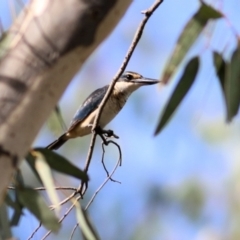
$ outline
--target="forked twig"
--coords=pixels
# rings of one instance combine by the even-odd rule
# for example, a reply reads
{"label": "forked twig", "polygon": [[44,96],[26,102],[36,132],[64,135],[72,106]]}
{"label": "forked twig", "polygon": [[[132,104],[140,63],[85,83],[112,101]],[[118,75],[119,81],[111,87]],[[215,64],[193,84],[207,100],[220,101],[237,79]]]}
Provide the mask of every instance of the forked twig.
{"label": "forked twig", "polygon": [[99,187],[95,192],[92,197],[88,203],[85,208],[85,212],[87,210],[95,198],[96,196],[99,192],[105,185],[110,179],[115,172],[118,167],[120,164],[120,160],[119,158],[113,170],[105,180]]}
{"label": "forked twig", "polygon": [[78,192],[77,191],[77,190],[70,195],[64,199],[56,205],[52,206],[51,209],[54,209],[58,207],[63,205],[71,200],[72,198],[76,196]]}
{"label": "forked twig", "polygon": [[[75,205],[74,202],[68,210],[67,210],[59,221],[60,224],[67,216],[71,211]],[[47,238],[51,233],[52,231],[51,230],[47,232],[42,239],[43,240]],[[82,197],[78,196],[76,199],[76,201],[80,201],[78,200]]]}

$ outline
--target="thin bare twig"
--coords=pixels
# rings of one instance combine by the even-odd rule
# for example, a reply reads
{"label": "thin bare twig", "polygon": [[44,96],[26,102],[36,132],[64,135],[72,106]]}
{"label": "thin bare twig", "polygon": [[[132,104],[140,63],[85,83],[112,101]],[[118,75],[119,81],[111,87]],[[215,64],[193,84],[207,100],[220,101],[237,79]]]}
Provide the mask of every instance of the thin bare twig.
{"label": "thin bare twig", "polygon": [[[78,189],[73,187],[67,187],[69,186],[64,187],[59,186],[55,187],[55,190],[70,190],[74,191],[73,193],[60,202],[55,206],[52,206],[51,209],[54,209],[59,206],[63,205],[73,198],[73,197],[77,195],[78,191]],[[46,188],[44,187],[36,187],[38,188],[34,188],[34,190],[39,191],[46,191]],[[15,190],[15,187],[11,186],[9,186],[8,189],[11,190]]]}
{"label": "thin bare twig", "polygon": [[75,196],[77,195],[78,191],[77,189],[75,192],[74,192],[70,195],[60,202],[55,206],[52,207],[52,209],[54,209],[59,206],[61,206],[68,202],[69,201]]}
{"label": "thin bare twig", "polygon": [[77,222],[73,229],[69,239],[70,240],[74,239],[73,238],[73,236],[79,224]]}
{"label": "thin bare twig", "polygon": [[[73,198],[73,197],[77,195],[78,191],[78,189],[73,187],[63,187],[59,186],[54,188],[56,189],[54,190],[70,190],[74,191],[73,193],[60,202],[56,205],[51,207],[51,209],[54,209],[59,206],[63,205]],[[34,188],[34,190],[39,191],[46,191],[46,188],[44,187],[36,187],[38,188]],[[11,190],[15,190],[15,187],[11,186],[9,186],[8,189]]]}
{"label": "thin bare twig", "polygon": [[[120,146],[115,142],[111,140],[106,141],[108,140],[104,141],[106,142],[102,142],[102,151],[103,149],[102,159],[101,161],[105,171],[107,175],[107,177],[109,177],[109,173],[104,162],[104,160],[105,150],[104,145],[109,145],[107,144],[111,143],[117,146],[119,153],[119,166],[121,166],[122,162],[122,155]],[[122,183],[118,181],[113,179],[114,178],[110,177],[110,180],[114,182],[120,183]]]}
{"label": "thin bare twig", "polygon": [[[71,190],[76,192],[77,190],[77,188],[65,186],[59,186],[55,187],[55,190]],[[40,191],[44,191],[47,189],[44,187],[36,187],[38,188],[34,188],[34,190]],[[8,189],[11,190],[15,190],[15,187],[11,186],[9,186]]]}
{"label": "thin bare twig", "polygon": [[86,211],[89,207],[95,198],[96,196],[99,192],[111,178],[112,176],[113,175],[120,164],[120,158],[119,158],[112,172],[111,173],[99,187],[95,192],[90,200],[86,206],[84,210]]}
{"label": "thin bare twig", "polygon": [[[77,188],[71,187],[55,187],[56,190],[73,190],[74,192],[69,196],[59,203],[57,206],[63,205],[64,204],[71,200],[77,193]],[[39,225],[39,226],[33,231],[31,235],[28,239],[28,240],[32,239],[39,229],[40,229],[42,225],[41,221]],[[44,187],[37,187],[39,188],[34,188],[34,189],[39,191],[46,190],[46,188]],[[15,187],[8,187],[8,189],[13,190],[15,190]],[[50,208],[52,209],[52,210],[57,207],[55,206]],[[59,219],[61,220],[59,222],[63,221],[64,217],[63,219]],[[64,216],[67,214],[65,212],[65,215]]]}
{"label": "thin bare twig", "polygon": [[[67,216],[71,211],[75,205],[74,202],[71,206],[65,213],[59,221],[60,224]],[[42,239],[43,240],[47,238],[51,233],[52,231],[51,230],[47,232]],[[78,196],[76,199],[76,201],[80,201],[78,200],[82,197]]]}
{"label": "thin bare twig", "polygon": [[[106,93],[98,108],[96,118],[95,116],[94,122],[92,128],[92,132],[93,132],[89,149],[85,165],[84,171],[87,172],[90,164],[96,139],[96,134],[97,134],[95,130],[97,126],[104,107],[107,101],[108,100],[113,89],[115,84],[125,69],[137,45],[141,37],[145,26],[150,17],[163,1],[164,0],[156,0],[154,4],[148,9],[142,12],[145,16],[141,23],[140,24],[136,32],[133,40],[124,59],[124,60],[117,73],[110,84]],[[87,186],[87,185],[82,182],[80,186],[79,187],[79,192],[82,196],[86,192]],[[84,192],[82,192],[84,186],[85,184],[85,187]]]}
{"label": "thin bare twig", "polygon": [[31,235],[28,239],[28,240],[32,239],[39,229],[41,228],[42,224],[41,222],[40,222],[37,228],[33,231]]}

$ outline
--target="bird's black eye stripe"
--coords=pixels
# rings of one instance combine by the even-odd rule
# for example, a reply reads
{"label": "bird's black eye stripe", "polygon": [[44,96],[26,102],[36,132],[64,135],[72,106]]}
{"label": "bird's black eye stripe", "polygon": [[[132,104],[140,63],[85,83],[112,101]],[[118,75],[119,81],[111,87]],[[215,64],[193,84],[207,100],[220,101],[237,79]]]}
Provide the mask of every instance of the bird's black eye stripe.
{"label": "bird's black eye stripe", "polygon": [[127,80],[130,80],[134,77],[132,75],[129,74],[125,75],[125,76]]}

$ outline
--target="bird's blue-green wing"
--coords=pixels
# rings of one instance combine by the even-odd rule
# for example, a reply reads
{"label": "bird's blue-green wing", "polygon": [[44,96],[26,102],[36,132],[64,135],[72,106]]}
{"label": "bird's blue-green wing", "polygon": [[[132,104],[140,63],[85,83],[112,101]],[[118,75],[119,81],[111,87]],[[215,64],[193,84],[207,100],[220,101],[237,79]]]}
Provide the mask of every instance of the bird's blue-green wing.
{"label": "bird's blue-green wing", "polygon": [[69,131],[79,123],[83,121],[86,117],[98,107],[105,95],[107,91],[108,87],[108,85],[94,91],[94,92],[90,94],[77,111],[74,116],[70,124]]}

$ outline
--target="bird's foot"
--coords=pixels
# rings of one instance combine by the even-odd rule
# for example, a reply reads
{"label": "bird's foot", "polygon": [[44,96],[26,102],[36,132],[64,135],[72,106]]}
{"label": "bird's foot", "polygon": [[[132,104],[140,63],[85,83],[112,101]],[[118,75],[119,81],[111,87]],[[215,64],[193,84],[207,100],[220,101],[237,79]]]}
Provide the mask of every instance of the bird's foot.
{"label": "bird's foot", "polygon": [[106,146],[107,144],[108,146],[107,139],[113,137],[117,139],[120,137],[116,135],[113,130],[105,130],[98,126],[95,130],[96,132],[102,139]]}
{"label": "bird's foot", "polygon": [[113,130],[102,130],[102,133],[108,138],[113,137],[117,139],[119,139],[119,136],[116,135]]}

